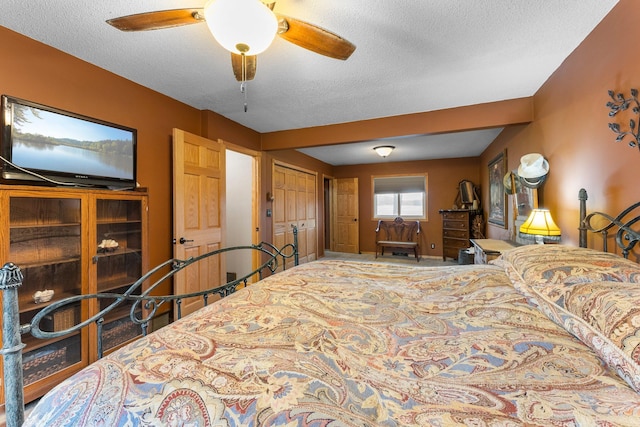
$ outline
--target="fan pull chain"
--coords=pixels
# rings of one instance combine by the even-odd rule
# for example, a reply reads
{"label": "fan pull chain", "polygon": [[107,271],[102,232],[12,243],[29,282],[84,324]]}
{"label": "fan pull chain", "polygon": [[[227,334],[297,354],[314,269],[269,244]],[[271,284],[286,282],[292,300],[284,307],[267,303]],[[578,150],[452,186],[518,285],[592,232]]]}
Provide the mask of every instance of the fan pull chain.
{"label": "fan pull chain", "polygon": [[241,82],[240,89],[242,94],[243,92],[244,96],[244,112],[246,113],[248,109],[247,102],[247,86],[246,73],[247,75],[246,68],[246,56],[243,52],[241,55]]}
{"label": "fan pull chain", "polygon": [[240,86],[241,93],[245,94],[244,95],[245,100],[244,101],[244,112],[246,113],[248,109],[247,104],[247,86],[246,82],[242,82]]}

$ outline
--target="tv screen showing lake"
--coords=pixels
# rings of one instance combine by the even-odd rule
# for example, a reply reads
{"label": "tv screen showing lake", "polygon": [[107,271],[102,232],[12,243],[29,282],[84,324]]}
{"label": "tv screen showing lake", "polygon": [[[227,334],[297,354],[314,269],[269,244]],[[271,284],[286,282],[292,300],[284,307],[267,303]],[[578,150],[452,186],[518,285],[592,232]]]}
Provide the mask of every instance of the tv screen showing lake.
{"label": "tv screen showing lake", "polygon": [[73,172],[74,174],[116,178],[121,179],[133,179],[133,156],[119,155],[62,145],[42,144],[39,148],[32,144],[25,144],[19,141],[13,145],[12,162],[26,169],[33,169],[62,172]]}
{"label": "tv screen showing lake", "polygon": [[14,103],[12,107],[13,113],[12,148],[11,159],[13,163],[24,168],[91,176],[131,180],[135,179],[134,170],[135,130],[83,119],[29,105]]}

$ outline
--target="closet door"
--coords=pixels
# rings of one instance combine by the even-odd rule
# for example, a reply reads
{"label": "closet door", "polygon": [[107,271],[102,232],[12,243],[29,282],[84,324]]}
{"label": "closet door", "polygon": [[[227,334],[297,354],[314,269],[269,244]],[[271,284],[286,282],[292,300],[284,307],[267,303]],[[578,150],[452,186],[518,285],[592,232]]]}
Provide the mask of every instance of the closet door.
{"label": "closet door", "polygon": [[297,198],[298,220],[298,228],[300,241],[304,241],[305,247],[304,255],[305,259],[300,262],[314,261],[317,257],[317,248],[316,207],[316,176],[305,172],[297,172],[298,184],[298,194]]}
{"label": "closet door", "polygon": [[[272,175],[274,200],[273,205],[273,241],[276,247],[281,247],[286,244],[293,242],[293,226],[298,227],[298,250],[300,263],[316,260],[317,240],[316,215],[317,206],[316,195],[316,175],[285,165],[274,163]],[[293,265],[293,258],[289,263]]]}

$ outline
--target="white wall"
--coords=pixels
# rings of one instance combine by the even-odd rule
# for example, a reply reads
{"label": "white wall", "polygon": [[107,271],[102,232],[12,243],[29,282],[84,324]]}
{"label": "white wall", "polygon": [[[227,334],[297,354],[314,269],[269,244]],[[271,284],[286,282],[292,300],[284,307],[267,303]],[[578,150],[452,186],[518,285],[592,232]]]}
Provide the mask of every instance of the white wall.
{"label": "white wall", "polygon": [[[250,245],[252,241],[252,196],[254,179],[253,178],[253,163],[254,159],[250,156],[230,150],[226,150],[226,246]],[[235,272],[239,278],[252,270],[252,257],[251,251],[243,251],[233,255],[227,255],[226,262],[227,272]]]}

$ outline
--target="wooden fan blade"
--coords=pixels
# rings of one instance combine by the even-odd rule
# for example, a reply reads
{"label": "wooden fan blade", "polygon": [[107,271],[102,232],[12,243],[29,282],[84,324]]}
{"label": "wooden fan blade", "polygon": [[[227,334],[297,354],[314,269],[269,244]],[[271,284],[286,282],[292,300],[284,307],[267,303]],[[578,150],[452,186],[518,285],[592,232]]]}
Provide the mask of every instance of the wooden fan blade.
{"label": "wooden fan blade", "polygon": [[284,39],[292,43],[316,53],[337,59],[344,60],[348,59],[355,50],[356,46],[347,40],[327,30],[309,23],[293,18],[277,15],[279,22],[279,28],[278,35]]}
{"label": "wooden fan blade", "polygon": [[[246,55],[245,58],[246,69],[245,71],[246,75],[244,81],[249,81],[254,79],[256,71],[257,63],[257,55]],[[231,59],[233,71],[237,81],[242,82],[242,55],[233,53],[231,53]]]}
{"label": "wooden fan blade", "polygon": [[204,8],[194,8],[192,9],[179,9],[158,11],[135,14],[111,19],[106,21],[109,24],[122,31],[140,31],[161,29],[204,22]]}

